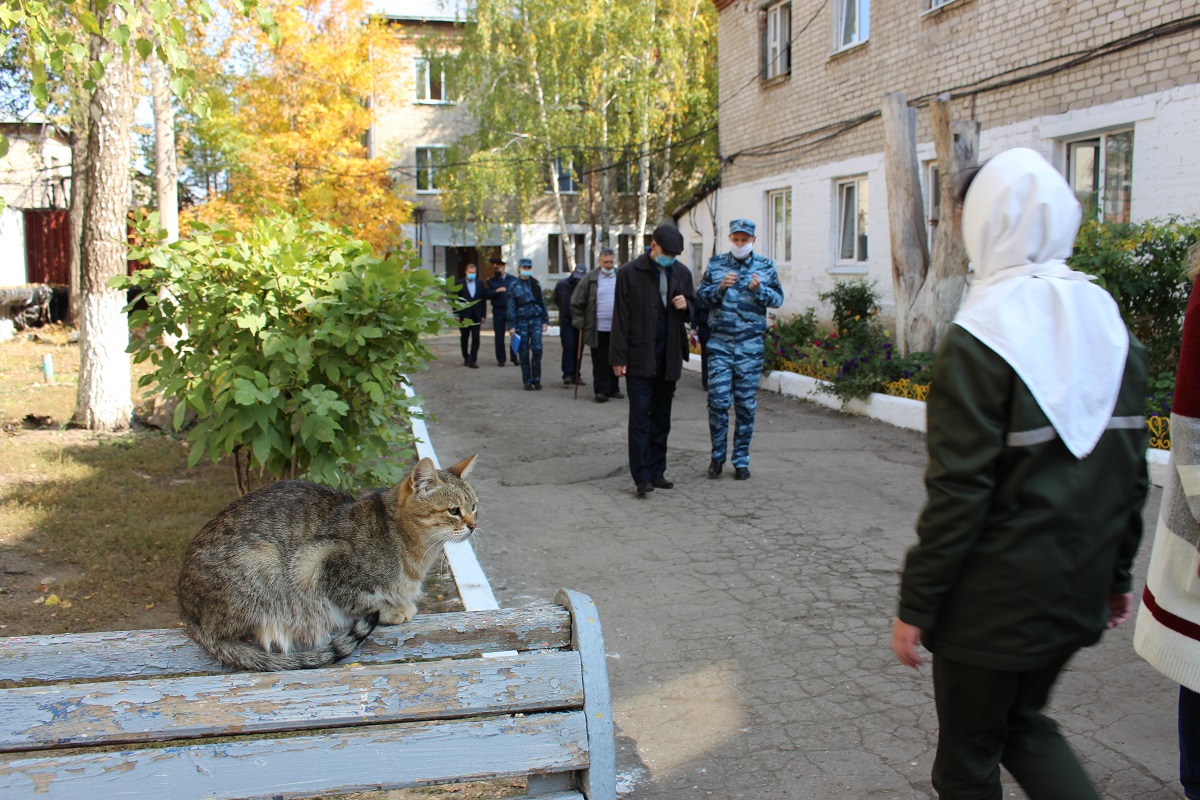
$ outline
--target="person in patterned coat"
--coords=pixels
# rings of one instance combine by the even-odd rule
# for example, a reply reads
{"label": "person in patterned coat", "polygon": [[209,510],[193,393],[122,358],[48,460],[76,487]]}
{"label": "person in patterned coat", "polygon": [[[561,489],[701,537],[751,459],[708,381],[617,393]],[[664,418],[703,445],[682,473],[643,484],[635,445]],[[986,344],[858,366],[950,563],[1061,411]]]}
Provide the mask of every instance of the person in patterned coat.
{"label": "person in patterned coat", "polygon": [[756,397],[763,366],[767,308],[780,308],[784,298],[774,262],[753,252],[756,226],[754,222],[736,218],[730,225],[731,250],[711,259],[696,294],[699,307],[708,309],[708,323],[711,333],[707,346],[707,379],[711,456],[708,474],[710,478],[719,478],[728,453],[729,409],[734,407],[736,420],[732,460],[737,481],[749,479],[749,451],[756,413]]}
{"label": "person in patterned coat", "polygon": [[507,311],[506,315],[509,334],[515,332],[520,340],[518,352],[524,386],[527,391],[541,390],[542,335],[548,327],[549,317],[539,282],[532,275],[532,260],[523,257],[518,263],[519,279],[512,284],[508,292]]}
{"label": "person in patterned coat", "polygon": [[[1200,284],[1194,284],[1185,317],[1183,339],[1170,418],[1171,452],[1146,583],[1141,599],[1134,639],[1135,651],[1165,676],[1180,684],[1177,715],[1180,758],[1180,781],[1188,800],[1200,800],[1200,520],[1200,386]],[[1200,245],[1194,251],[1193,279],[1200,266]]]}

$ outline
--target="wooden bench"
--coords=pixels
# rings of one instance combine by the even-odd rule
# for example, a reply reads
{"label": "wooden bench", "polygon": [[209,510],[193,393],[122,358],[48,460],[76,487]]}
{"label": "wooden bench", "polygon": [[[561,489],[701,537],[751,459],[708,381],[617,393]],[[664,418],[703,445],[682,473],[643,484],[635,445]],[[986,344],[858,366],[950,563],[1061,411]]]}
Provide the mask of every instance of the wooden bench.
{"label": "wooden bench", "polygon": [[0,638],[0,714],[0,797],[57,800],[228,798],[290,798],[529,775],[529,795],[543,799],[615,799],[614,740],[603,639],[596,607],[586,595],[563,590],[551,606],[419,616],[402,626],[380,627],[360,651],[341,663],[323,669],[273,673],[229,673],[177,629]]}

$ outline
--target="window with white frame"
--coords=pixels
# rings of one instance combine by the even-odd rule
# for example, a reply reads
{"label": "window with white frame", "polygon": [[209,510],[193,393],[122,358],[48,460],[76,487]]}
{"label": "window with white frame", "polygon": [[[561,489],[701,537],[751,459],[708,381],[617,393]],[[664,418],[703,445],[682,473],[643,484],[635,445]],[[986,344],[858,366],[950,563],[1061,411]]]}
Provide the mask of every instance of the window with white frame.
{"label": "window with white frame", "polygon": [[[573,163],[573,159],[569,157],[556,157],[554,165],[555,174],[550,176],[550,181],[557,181],[558,190],[560,193],[573,194],[580,192],[580,184]],[[547,192],[553,192],[553,184],[547,187]]]}
{"label": "window with white frame", "polygon": [[415,63],[415,102],[436,104],[453,102],[451,98],[447,61],[440,58],[416,58]]}
{"label": "window with white frame", "polygon": [[697,241],[692,243],[692,256],[691,265],[693,273],[700,272],[702,275],[707,262],[704,258],[704,245],[703,241]]}
{"label": "window with white frame", "polygon": [[768,192],[768,220],[767,241],[768,257],[779,263],[791,263],[792,196],[791,189]]}
{"label": "window with white frame", "polygon": [[924,0],[924,4],[925,10],[933,10],[950,4],[956,0]]}
{"label": "window with white frame", "polygon": [[870,0],[834,0],[835,6],[835,49],[844,49],[865,41],[869,38],[869,20]]}
{"label": "window with white frame", "polygon": [[1084,139],[1067,142],[1067,179],[1083,208],[1085,218],[1121,223],[1130,221],[1133,166],[1133,129],[1106,133]]}
{"label": "window with white frame", "polygon": [[417,192],[435,193],[441,191],[441,174],[446,162],[446,148],[440,146],[416,148],[416,176]]}
{"label": "window with white frame", "polygon": [[764,54],[766,62],[762,76],[767,80],[791,73],[791,15],[792,5],[790,0],[769,6],[766,12],[766,24],[764,48]]}
{"label": "window with white frame", "polygon": [[869,202],[868,179],[865,176],[837,181],[836,188],[838,219],[835,261],[841,265],[857,265],[868,260],[868,210]]}
{"label": "window with white frame", "polygon": [[[558,274],[567,271],[568,265],[562,236],[558,234],[549,234],[548,241],[548,257],[549,273]],[[574,256],[576,265],[585,265],[586,251],[586,234],[571,234],[574,246]]]}

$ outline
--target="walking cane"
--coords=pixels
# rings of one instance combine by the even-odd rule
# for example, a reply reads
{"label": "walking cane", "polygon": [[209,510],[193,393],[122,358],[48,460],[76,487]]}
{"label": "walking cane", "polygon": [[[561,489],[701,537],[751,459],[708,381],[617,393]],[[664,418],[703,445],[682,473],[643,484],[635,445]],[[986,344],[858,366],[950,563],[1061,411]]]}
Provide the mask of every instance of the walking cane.
{"label": "walking cane", "polygon": [[578,395],[579,381],[579,373],[582,355],[583,337],[583,330],[579,330],[577,336],[577,351],[575,360],[574,375],[574,394],[573,399],[577,399]]}

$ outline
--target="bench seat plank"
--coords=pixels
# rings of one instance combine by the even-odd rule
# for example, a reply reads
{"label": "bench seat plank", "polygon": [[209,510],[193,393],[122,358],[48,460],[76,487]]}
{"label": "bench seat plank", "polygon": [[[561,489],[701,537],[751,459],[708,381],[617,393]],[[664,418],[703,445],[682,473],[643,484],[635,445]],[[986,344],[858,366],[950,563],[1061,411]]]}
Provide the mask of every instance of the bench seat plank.
{"label": "bench seat plank", "polygon": [[[198,646],[180,629],[17,637],[0,639],[0,682],[49,682],[59,680],[97,680],[106,678],[229,672]],[[519,609],[503,609],[418,616],[401,626],[380,626],[352,660],[368,663],[462,657],[476,653],[567,648],[570,644],[570,617],[565,609],[546,606]]]}
{"label": "bench seat plank", "polygon": [[11,689],[0,692],[0,752],[75,746],[98,746],[420,720],[583,707],[584,693],[579,653],[549,651],[498,658],[378,665],[354,665],[339,669],[269,673],[244,673],[87,684],[61,684]]}
{"label": "bench seat plank", "polygon": [[14,755],[0,757],[0,796],[10,800],[189,800],[193,798],[301,798],[336,792],[407,788],[421,785],[576,770],[588,765],[586,724],[581,710],[564,713],[372,727],[368,730],[289,738],[202,744],[135,751],[86,753],[37,759]]}

